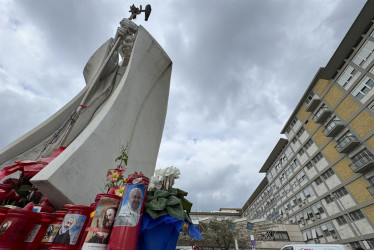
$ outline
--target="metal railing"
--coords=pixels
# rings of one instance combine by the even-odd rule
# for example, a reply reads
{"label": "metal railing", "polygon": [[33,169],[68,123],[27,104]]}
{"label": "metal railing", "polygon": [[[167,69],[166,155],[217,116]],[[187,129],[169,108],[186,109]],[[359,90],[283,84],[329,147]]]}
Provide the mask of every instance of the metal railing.
{"label": "metal railing", "polygon": [[347,135],[342,138],[343,139],[338,140],[337,145],[335,147],[340,153],[343,150],[349,145],[353,142],[359,142],[359,140],[353,135]]}
{"label": "metal railing", "polygon": [[354,160],[355,161],[351,163],[351,167],[353,171],[356,171],[367,165],[368,163],[373,162],[374,164],[374,156],[372,155],[366,155],[364,156],[363,156],[358,159]]}
{"label": "metal railing", "polygon": [[333,130],[337,127],[342,125],[343,127],[344,125],[344,123],[340,120],[334,120],[330,122],[326,127],[323,132],[326,136],[327,135]]}

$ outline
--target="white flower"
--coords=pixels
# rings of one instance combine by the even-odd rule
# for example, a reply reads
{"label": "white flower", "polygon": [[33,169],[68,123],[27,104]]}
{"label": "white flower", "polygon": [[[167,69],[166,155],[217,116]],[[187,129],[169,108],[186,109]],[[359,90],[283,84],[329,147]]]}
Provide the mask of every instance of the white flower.
{"label": "white flower", "polygon": [[180,170],[177,168],[173,166],[162,169],[156,169],[154,175],[155,176],[152,176],[150,180],[149,189],[153,189],[154,188],[159,189],[163,188],[167,189],[173,186],[174,185],[174,181],[180,177]]}

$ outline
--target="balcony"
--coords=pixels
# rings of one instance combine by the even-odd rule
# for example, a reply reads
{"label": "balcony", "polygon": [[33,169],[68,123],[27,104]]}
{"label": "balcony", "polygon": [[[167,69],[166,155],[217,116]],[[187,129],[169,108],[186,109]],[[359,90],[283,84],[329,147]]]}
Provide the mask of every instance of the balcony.
{"label": "balcony", "polygon": [[337,145],[335,146],[336,150],[340,153],[347,153],[354,149],[355,148],[360,144],[360,141],[353,135],[346,135],[341,139],[339,140]]}
{"label": "balcony", "polygon": [[350,164],[351,167],[354,172],[358,173],[362,173],[367,171],[374,167],[374,156],[372,155],[366,155],[362,157],[361,157]]}
{"label": "balcony", "polygon": [[333,120],[327,125],[323,132],[327,137],[333,137],[339,133],[344,127],[345,126],[342,121],[338,120]]}
{"label": "balcony", "polygon": [[367,188],[371,195],[374,196],[374,184],[368,187]]}
{"label": "balcony", "polygon": [[327,117],[331,114],[331,110],[330,109],[326,107],[322,107],[315,115],[313,119],[316,123],[321,123],[325,121]]}
{"label": "balcony", "polygon": [[307,107],[306,110],[307,112],[311,112],[315,110],[315,108],[319,105],[321,101],[318,97],[314,97],[310,102]]}

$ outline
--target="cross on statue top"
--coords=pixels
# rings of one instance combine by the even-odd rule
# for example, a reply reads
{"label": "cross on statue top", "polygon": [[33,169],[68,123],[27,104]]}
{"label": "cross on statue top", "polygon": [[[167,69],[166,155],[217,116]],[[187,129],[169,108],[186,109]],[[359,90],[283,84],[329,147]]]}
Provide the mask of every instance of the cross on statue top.
{"label": "cross on statue top", "polygon": [[129,20],[137,19],[136,18],[136,16],[142,12],[145,12],[145,21],[148,21],[149,15],[150,17],[151,10],[151,6],[150,4],[146,5],[145,9],[143,11],[142,9],[142,5],[140,5],[140,8],[137,7],[133,4],[134,5],[130,6],[130,10],[129,11],[131,14],[129,18]]}

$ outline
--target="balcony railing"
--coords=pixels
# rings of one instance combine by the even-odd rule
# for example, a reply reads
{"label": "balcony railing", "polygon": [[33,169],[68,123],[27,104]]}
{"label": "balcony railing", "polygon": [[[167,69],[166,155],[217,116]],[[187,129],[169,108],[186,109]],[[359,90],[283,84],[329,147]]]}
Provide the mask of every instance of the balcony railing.
{"label": "balcony railing", "polygon": [[372,155],[366,155],[362,157],[361,157],[353,162],[350,165],[353,171],[356,172],[362,173],[372,168],[374,169],[374,156]]}
{"label": "balcony railing", "polygon": [[342,121],[338,120],[333,120],[327,125],[323,132],[327,137],[332,137],[334,136],[343,129],[345,125],[344,125]]}
{"label": "balcony railing", "polygon": [[321,101],[318,97],[315,96],[310,102],[307,107],[306,110],[306,111],[310,112],[314,111],[317,106],[318,106]]}
{"label": "balcony railing", "polygon": [[327,118],[329,114],[330,116],[331,110],[329,108],[326,107],[322,108],[315,114],[315,115],[313,119],[316,123],[320,123],[324,122],[326,118]]}
{"label": "balcony railing", "polygon": [[374,184],[368,187],[367,188],[371,195],[374,196]]}
{"label": "balcony railing", "polygon": [[353,135],[347,135],[349,136],[345,136],[340,140],[339,140],[337,145],[335,147],[338,152],[343,153],[347,153],[351,151],[353,149],[357,147],[360,143],[360,141]]}

